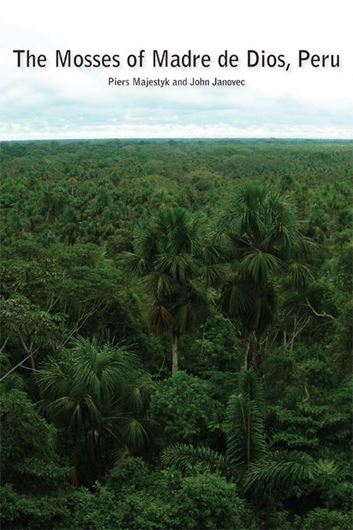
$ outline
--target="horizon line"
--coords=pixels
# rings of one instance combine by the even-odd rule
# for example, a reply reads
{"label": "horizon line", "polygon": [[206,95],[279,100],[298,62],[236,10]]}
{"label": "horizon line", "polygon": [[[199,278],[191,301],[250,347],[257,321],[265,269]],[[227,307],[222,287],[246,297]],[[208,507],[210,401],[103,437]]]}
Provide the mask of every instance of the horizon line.
{"label": "horizon line", "polygon": [[189,136],[191,137],[177,136],[173,137],[163,136],[148,137],[130,136],[123,137],[119,136],[113,137],[109,136],[105,137],[62,137],[47,138],[43,137],[35,138],[28,138],[4,139],[0,138],[0,143],[5,142],[28,142],[51,141],[98,141],[117,140],[119,141],[130,140],[138,141],[145,140],[202,140],[206,141],[215,140],[223,141],[230,140],[266,140],[289,141],[349,141],[353,141],[353,137],[309,137],[263,136],[243,137],[245,136],[213,137],[197,137]]}

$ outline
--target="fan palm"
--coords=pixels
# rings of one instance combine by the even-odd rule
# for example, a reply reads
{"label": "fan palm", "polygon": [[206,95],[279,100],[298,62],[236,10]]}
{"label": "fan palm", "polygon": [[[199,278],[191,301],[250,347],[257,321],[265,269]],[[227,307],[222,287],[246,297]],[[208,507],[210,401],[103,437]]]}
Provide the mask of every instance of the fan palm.
{"label": "fan palm", "polygon": [[49,359],[38,373],[38,381],[42,398],[42,407],[59,428],[63,429],[70,435],[75,446],[79,449],[83,443],[86,447],[90,467],[98,469],[102,459],[102,444],[108,441],[113,447],[125,447],[130,452],[141,449],[147,439],[149,426],[146,416],[146,410],[153,385],[148,376],[139,370],[134,356],[126,349],[122,347],[114,348],[109,345],[99,346],[97,342],[86,339],[79,339],[73,342],[72,348],[62,353],[59,359]]}
{"label": "fan palm", "polygon": [[133,251],[124,253],[124,262],[129,272],[136,274],[143,279],[151,298],[149,321],[151,329],[158,334],[169,334],[172,338],[172,374],[178,370],[178,356],[179,338],[192,329],[206,308],[202,278],[203,269],[202,264],[205,249],[202,244],[199,223],[189,215],[185,209],[179,208],[164,209],[152,220],[136,231],[133,243]]}
{"label": "fan palm", "polygon": [[305,256],[308,240],[304,237],[301,224],[292,205],[277,192],[261,183],[249,181],[241,186],[233,199],[232,206],[221,219],[219,229],[226,242],[225,254],[228,268],[221,290],[221,304],[223,311],[231,318],[239,318],[245,331],[245,348],[242,366],[247,369],[251,343],[250,336],[258,338],[274,320],[277,300],[276,289],[276,279],[284,275],[291,277],[296,288],[302,287],[308,277],[309,269],[299,261]]}

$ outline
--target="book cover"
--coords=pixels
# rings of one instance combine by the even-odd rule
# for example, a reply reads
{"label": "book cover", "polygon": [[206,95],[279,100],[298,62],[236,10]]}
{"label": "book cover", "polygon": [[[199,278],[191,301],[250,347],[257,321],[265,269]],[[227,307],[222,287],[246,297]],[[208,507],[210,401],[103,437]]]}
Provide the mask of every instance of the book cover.
{"label": "book cover", "polygon": [[349,530],[352,526],[352,462],[350,450],[352,419],[352,143],[353,135],[352,4],[347,0],[298,2],[163,1],[13,0],[1,8],[0,92],[1,188],[0,386],[1,406],[1,524],[3,529],[122,529]]}

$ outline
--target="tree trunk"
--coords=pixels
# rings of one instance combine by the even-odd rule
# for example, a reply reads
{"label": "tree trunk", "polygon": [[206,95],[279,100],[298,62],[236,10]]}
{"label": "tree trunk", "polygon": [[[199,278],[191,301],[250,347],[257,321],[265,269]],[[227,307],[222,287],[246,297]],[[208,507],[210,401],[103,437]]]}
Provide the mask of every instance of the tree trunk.
{"label": "tree trunk", "polygon": [[30,358],[31,366],[32,369],[35,373],[36,369],[35,358],[34,359],[35,352],[32,351],[31,354]]}
{"label": "tree trunk", "polygon": [[178,337],[175,333],[175,335],[173,335],[172,350],[172,375],[174,375],[178,370]]}
{"label": "tree trunk", "polygon": [[250,346],[251,342],[249,338],[246,343],[243,359],[242,364],[242,369],[245,370],[248,368],[248,359],[250,350]]}

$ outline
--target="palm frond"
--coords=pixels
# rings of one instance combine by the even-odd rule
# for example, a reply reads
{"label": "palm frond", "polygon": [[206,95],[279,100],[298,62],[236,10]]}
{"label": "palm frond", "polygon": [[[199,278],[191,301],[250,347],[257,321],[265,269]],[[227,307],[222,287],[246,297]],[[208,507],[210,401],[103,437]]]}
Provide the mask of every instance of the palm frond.
{"label": "palm frond", "polygon": [[173,281],[181,284],[185,283],[191,272],[193,268],[193,260],[191,255],[185,253],[175,254],[159,254],[155,262],[155,266],[158,272],[168,274],[173,280]]}
{"label": "palm frond", "polygon": [[245,284],[236,278],[227,282],[222,288],[220,301],[222,310],[231,318],[238,317],[243,314],[247,314],[248,310],[253,307],[254,301],[250,289],[246,288]]}
{"label": "palm frond", "polygon": [[247,369],[240,372],[238,379],[238,386],[239,392],[243,395],[249,400],[256,401],[259,407],[262,407],[264,402],[263,391],[262,386],[259,382],[257,378],[256,374],[253,369]]}
{"label": "palm frond", "polygon": [[155,384],[151,378],[150,374],[143,374],[138,377],[132,383],[126,387],[125,392],[125,399],[124,397],[125,406],[135,414],[139,415],[143,414],[147,407],[149,403],[151,394],[155,388]]}
{"label": "palm frond", "polygon": [[149,272],[149,265],[145,258],[135,253],[127,251],[121,254],[120,260],[124,269],[127,273],[132,275],[135,274],[139,276],[143,276]]}
{"label": "palm frond", "polygon": [[71,379],[72,375],[69,364],[64,362],[59,362],[53,358],[49,358],[45,363],[42,368],[37,374],[37,380],[41,393],[47,401],[53,401],[66,394],[71,386]]}
{"label": "palm frond", "polygon": [[173,327],[175,322],[173,315],[162,305],[154,305],[151,310],[149,318],[150,325],[152,330],[158,334],[169,333]]}
{"label": "palm frond", "polygon": [[282,265],[280,260],[274,255],[270,253],[262,251],[258,249],[254,249],[245,254],[240,263],[239,272],[244,278],[251,277],[255,282],[262,283],[266,282],[269,277],[273,277],[280,269]]}
{"label": "palm frond", "polygon": [[124,424],[120,429],[124,441],[127,447],[132,451],[137,450],[143,447],[147,442],[149,438],[149,422],[145,419],[130,417]]}
{"label": "palm frond", "polygon": [[184,474],[192,473],[195,471],[202,469],[203,471],[207,470],[211,472],[218,473],[225,475],[227,474],[228,465],[226,457],[206,446],[199,446],[195,447],[190,444],[184,444],[178,443],[165,449],[162,454],[162,463],[166,466],[173,466]]}
{"label": "palm frond", "polygon": [[311,480],[320,474],[320,470],[316,463],[311,458],[306,455],[302,456],[297,455],[291,460],[277,460],[265,459],[253,464],[247,474],[245,481],[245,490],[254,490],[258,492],[269,493],[283,490],[287,490],[291,488],[302,484],[303,482]]}
{"label": "palm frond", "polygon": [[228,402],[226,413],[227,455],[231,464],[236,468],[245,469],[249,468],[252,463],[261,458],[266,454],[266,445],[264,435],[263,415],[261,409],[261,404],[255,373],[249,370],[242,373],[239,384],[239,393],[231,396]]}
{"label": "palm frond", "polygon": [[300,290],[304,289],[308,284],[313,277],[310,268],[306,265],[302,263],[296,262],[291,262],[288,266],[288,273],[290,281],[294,285],[295,289]]}
{"label": "palm frond", "polygon": [[179,304],[175,311],[175,326],[179,333],[179,334],[183,334],[187,332],[192,328],[194,323],[196,319],[196,309],[194,304],[190,302]]}

